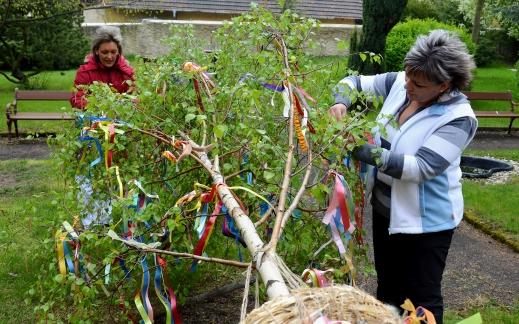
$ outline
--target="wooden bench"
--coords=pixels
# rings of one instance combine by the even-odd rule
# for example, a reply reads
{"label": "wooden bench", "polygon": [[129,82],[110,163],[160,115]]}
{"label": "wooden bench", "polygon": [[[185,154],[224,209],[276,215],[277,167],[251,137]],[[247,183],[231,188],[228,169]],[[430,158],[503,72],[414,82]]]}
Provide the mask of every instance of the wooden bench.
{"label": "wooden bench", "polygon": [[18,128],[18,120],[74,120],[76,116],[60,112],[18,112],[18,102],[23,100],[42,101],[68,101],[74,92],[68,91],[52,91],[20,90],[16,89],[13,102],[6,105],[6,116],[8,131],[8,139],[11,140],[12,130],[12,124],[14,124],[16,137],[19,137]]}
{"label": "wooden bench", "polygon": [[514,110],[517,105],[513,100],[511,91],[505,92],[480,92],[468,91],[464,93],[468,98],[471,102],[476,101],[497,101],[508,102],[510,105],[510,110],[508,111],[497,110],[491,111],[483,111],[473,110],[477,118],[506,118],[511,120],[508,127],[508,134],[511,133],[513,121],[517,118],[519,118],[519,113]]}

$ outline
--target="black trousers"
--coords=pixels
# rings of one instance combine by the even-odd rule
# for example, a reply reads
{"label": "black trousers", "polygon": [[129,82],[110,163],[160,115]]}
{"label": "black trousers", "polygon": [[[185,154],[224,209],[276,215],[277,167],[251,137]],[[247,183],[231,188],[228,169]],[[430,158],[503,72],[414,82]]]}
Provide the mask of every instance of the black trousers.
{"label": "black trousers", "polygon": [[398,309],[408,297],[416,307],[421,306],[432,312],[439,324],[443,323],[443,300],[441,292],[441,283],[447,256],[454,230],[448,230],[434,233],[414,234],[395,234],[389,235],[388,231],[389,225],[389,219],[373,211],[373,243],[378,285],[377,290],[377,298],[385,303],[395,305]]}

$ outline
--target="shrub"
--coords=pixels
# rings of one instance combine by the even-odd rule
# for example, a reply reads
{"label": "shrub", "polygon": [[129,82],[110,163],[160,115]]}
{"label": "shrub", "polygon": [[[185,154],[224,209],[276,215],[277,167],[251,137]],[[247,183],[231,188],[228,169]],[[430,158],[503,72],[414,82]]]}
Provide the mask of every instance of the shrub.
{"label": "shrub", "polygon": [[386,55],[385,62],[387,71],[399,71],[403,69],[403,61],[406,54],[412,46],[419,35],[428,34],[429,31],[436,29],[444,29],[456,33],[465,44],[467,45],[469,52],[473,54],[475,50],[475,46],[467,32],[460,28],[450,25],[442,23],[432,19],[427,19],[423,20],[417,19],[411,19],[404,22],[399,23],[392,29],[388,35],[386,43]]}
{"label": "shrub", "polygon": [[409,0],[404,11],[403,16],[404,19],[413,19],[411,18],[420,19],[432,18],[438,20],[439,20],[438,12],[436,8],[431,1],[415,0]]}
{"label": "shrub", "polygon": [[411,19],[425,19],[430,18],[445,23],[459,26],[460,25],[470,26],[472,22],[467,20],[459,9],[459,1],[455,0],[409,0],[403,13],[402,20]]}
{"label": "shrub", "polygon": [[496,45],[494,41],[489,37],[481,37],[478,44],[476,45],[476,49],[474,57],[476,63],[478,67],[489,66],[493,61],[500,59],[496,55]]}
{"label": "shrub", "polygon": [[511,65],[515,63],[519,49],[519,41],[509,36],[505,29],[490,29],[485,31],[484,31],[480,37],[476,50],[475,57],[478,67],[486,66],[495,61],[501,61]]}
{"label": "shrub", "polygon": [[49,74],[44,72],[33,76],[32,76],[27,84],[21,86],[21,89],[22,88],[26,90],[44,90],[48,88],[49,82]]}

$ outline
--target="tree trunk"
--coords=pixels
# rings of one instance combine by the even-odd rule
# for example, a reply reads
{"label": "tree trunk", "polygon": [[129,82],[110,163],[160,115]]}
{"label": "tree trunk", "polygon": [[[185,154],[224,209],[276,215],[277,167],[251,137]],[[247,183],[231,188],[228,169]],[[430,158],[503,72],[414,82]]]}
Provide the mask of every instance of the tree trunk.
{"label": "tree trunk", "polygon": [[[225,184],[223,176],[219,172],[218,167],[213,165],[205,153],[198,153],[199,161],[210,174],[214,185],[216,185],[218,194],[229,213],[236,223],[251,255],[256,269],[259,273],[266,287],[266,292],[270,299],[280,296],[288,296],[289,292],[288,288],[281,274],[278,263],[276,263],[275,252],[269,251],[263,251],[265,244],[260,238],[252,221],[244,212],[230,190]],[[199,146],[195,143],[190,141],[193,147]]]}
{"label": "tree trunk", "polygon": [[[386,39],[387,35],[393,26],[399,21],[407,3],[407,0],[365,0],[363,3],[363,23],[362,34],[358,48],[354,49],[357,52],[370,52],[384,56],[385,52]],[[362,61],[359,55],[354,55],[350,58],[349,67],[355,70],[358,70],[360,74],[374,74],[384,72],[384,65],[374,64],[368,60]]]}
{"label": "tree trunk", "polygon": [[484,4],[484,0],[477,0],[476,3],[475,15],[474,18],[472,32],[472,40],[476,45],[479,41],[479,37],[481,20],[481,16]]}

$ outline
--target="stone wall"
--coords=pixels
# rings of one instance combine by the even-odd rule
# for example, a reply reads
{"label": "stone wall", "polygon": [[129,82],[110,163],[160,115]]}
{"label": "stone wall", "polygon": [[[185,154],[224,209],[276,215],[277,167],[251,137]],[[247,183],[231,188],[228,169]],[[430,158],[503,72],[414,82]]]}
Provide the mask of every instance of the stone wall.
{"label": "stone wall", "polygon": [[[145,19],[138,23],[110,23],[109,25],[120,26],[123,39],[123,48],[125,54],[133,54],[151,58],[159,56],[168,53],[168,47],[163,41],[170,35],[170,27],[174,24],[192,24],[196,34],[204,48],[209,49],[213,49],[217,47],[211,33],[223,24],[218,21],[199,21],[161,20]],[[309,50],[311,54],[324,56],[339,55],[344,55],[348,54],[348,50],[337,50],[337,44],[339,40],[348,40],[355,27],[361,29],[361,26],[338,24],[322,24],[321,27],[311,38],[317,41],[318,45],[317,48]],[[91,38],[95,30],[99,26],[103,23],[91,23],[85,24],[83,28],[86,35]]]}

